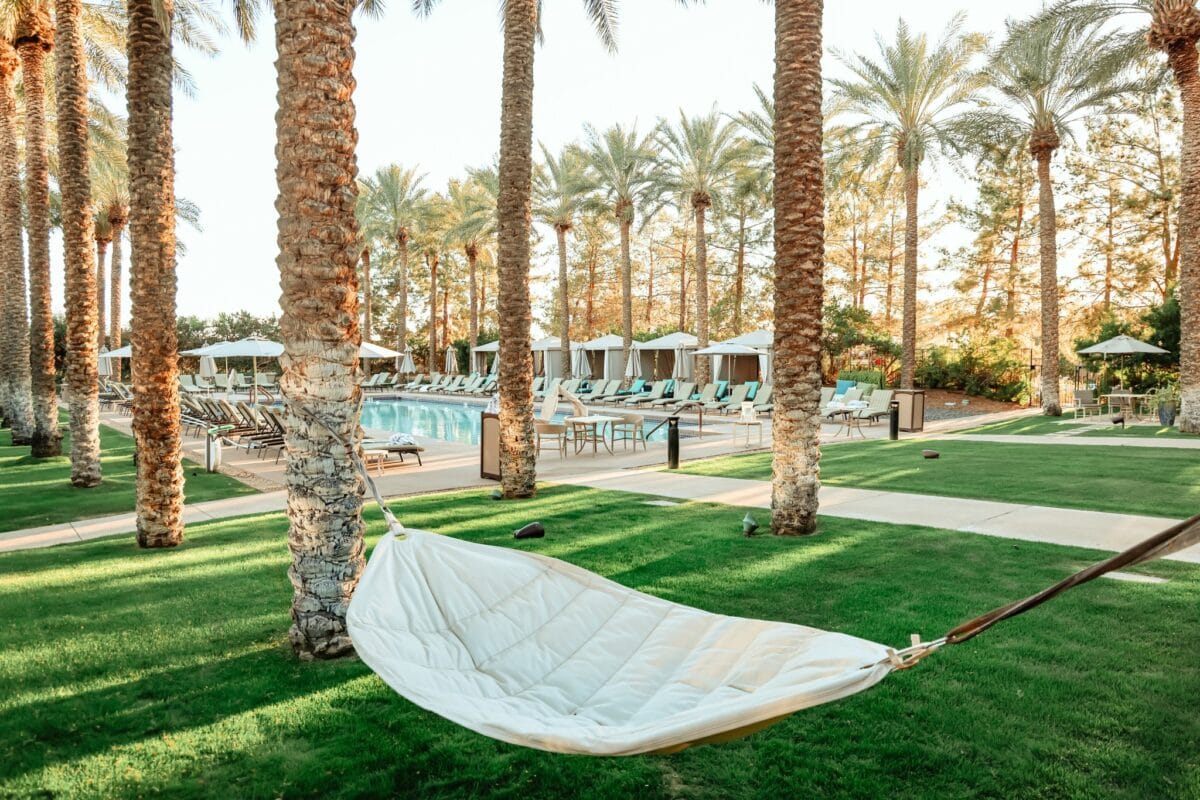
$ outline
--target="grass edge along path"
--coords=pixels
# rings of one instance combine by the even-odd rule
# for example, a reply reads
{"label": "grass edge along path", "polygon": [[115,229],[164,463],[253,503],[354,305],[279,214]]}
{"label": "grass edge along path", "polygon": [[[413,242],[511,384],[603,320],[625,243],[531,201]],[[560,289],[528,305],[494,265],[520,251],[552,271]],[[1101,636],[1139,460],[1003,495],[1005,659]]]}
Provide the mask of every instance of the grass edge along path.
{"label": "grass edge along path", "polygon": [[[960,441],[949,437],[936,440],[864,441],[824,448],[821,457],[821,480],[824,484],[857,488],[1175,518],[1187,518],[1200,511],[1200,451],[1185,449],[1135,448],[1103,445],[1087,446]],[[679,473],[757,480],[771,480],[771,453],[764,452],[684,462]],[[921,450],[936,449],[941,456],[934,460],[923,459]]]}
{"label": "grass edge along path", "polygon": [[949,432],[945,435],[974,434],[1039,436],[1050,435],[1077,435],[1090,437],[1113,436],[1160,439],[1165,438],[1189,438],[1189,434],[1181,433],[1178,429],[1148,422],[1142,423],[1134,422],[1124,427],[1112,425],[1109,417],[1103,417],[1104,424],[1097,426],[1094,417],[1087,420],[1067,416],[1051,418],[1036,413],[1017,418]]}
{"label": "grass edge along path", "polygon": [[[537,798],[892,796],[920,785],[924,796],[1180,798],[1200,795],[1200,715],[1195,690],[1200,681],[1193,640],[1180,632],[1200,629],[1200,568],[1159,562],[1140,569],[1171,579],[1158,585],[1096,580],[959,648],[952,647],[858,696],[803,712],[748,738],[671,755],[607,759],[557,756],[491,741],[429,714],[397,696],[357,660],[300,665],[285,642],[291,595],[283,513],[190,525],[186,544],[173,551],[137,551],[125,537],[0,556],[0,796],[99,797],[165,795],[176,797],[356,796]],[[1097,552],[928,529],[822,517],[819,536],[794,538],[740,536],[741,509],[700,502],[652,508],[637,494],[551,486],[533,500],[496,503],[480,490],[406,498],[393,504],[406,524],[476,541],[561,557],[632,587],[715,612],[796,622],[899,645],[914,631],[931,636],[997,605],[1029,594],[1103,556]],[[547,526],[545,540],[513,541],[512,530],[535,518]],[[378,511],[368,509],[370,544],[384,531]]]}
{"label": "grass edge along path", "polygon": [[[12,447],[10,429],[0,431],[0,533],[134,511],[136,471],[133,461],[134,443],[133,437],[104,425],[100,425],[103,479],[100,485],[86,489],[75,488],[69,482],[70,464],[69,455],[46,459],[32,459],[28,447]],[[185,459],[185,494],[188,504],[258,493],[256,489],[224,474],[206,472],[203,467]],[[63,454],[69,454],[69,430],[64,416],[62,427],[64,433]]]}

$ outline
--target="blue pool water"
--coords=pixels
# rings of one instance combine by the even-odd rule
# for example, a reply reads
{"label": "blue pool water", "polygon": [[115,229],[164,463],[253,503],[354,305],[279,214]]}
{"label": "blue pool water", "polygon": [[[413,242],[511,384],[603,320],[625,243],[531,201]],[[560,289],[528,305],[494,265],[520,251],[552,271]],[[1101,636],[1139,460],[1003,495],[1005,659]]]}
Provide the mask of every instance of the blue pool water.
{"label": "blue pool water", "polygon": [[[361,422],[362,428],[408,433],[418,437],[424,437],[465,444],[478,444],[480,439],[481,416],[482,406],[451,401],[403,400],[369,400],[363,404]],[[667,427],[663,426],[649,437],[649,441],[665,441]],[[656,426],[657,420],[647,419],[646,430]],[[554,418],[560,422],[567,414],[561,413]],[[596,414],[604,414],[604,410],[597,410]]]}

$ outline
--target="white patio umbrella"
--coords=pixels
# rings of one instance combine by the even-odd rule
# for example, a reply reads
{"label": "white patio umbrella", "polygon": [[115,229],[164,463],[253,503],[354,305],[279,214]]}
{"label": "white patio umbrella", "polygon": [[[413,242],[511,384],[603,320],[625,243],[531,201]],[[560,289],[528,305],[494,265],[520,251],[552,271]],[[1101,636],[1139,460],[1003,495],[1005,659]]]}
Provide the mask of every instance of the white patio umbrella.
{"label": "white patio umbrella", "polygon": [[491,365],[490,374],[492,376],[498,376],[500,361],[499,351],[497,349],[496,354],[493,358]]}
{"label": "white patio umbrella", "polygon": [[363,359],[396,358],[402,355],[400,352],[371,342],[364,341],[360,343],[359,353],[359,357]]}
{"label": "white patio umbrella", "polygon": [[571,367],[572,377],[579,379],[586,379],[591,377],[591,371],[590,362],[585,351],[582,347],[577,345],[572,350],[572,363]]}
{"label": "white patio umbrella", "polygon": [[415,373],[416,369],[412,354],[411,348],[406,346],[402,359],[397,360],[399,361],[397,371],[401,374],[407,375]]}
{"label": "white patio umbrella", "polygon": [[107,357],[111,359],[116,358],[131,358],[132,354],[132,349],[131,345],[126,345],[123,347],[112,350],[107,353]]}
{"label": "white patio umbrella", "polygon": [[1133,338],[1126,335],[1120,335],[1085,348],[1078,350],[1079,354],[1123,355],[1136,354],[1165,354],[1169,351]]}
{"label": "white patio umbrella", "polygon": [[447,347],[445,354],[445,373],[449,375],[454,375],[458,374],[458,364],[456,354],[453,347]]}
{"label": "white patio umbrella", "polygon": [[674,362],[672,374],[672,379],[679,381],[685,380],[688,376],[688,371],[686,367],[686,351],[684,345],[679,345],[674,352]]}
{"label": "white patio umbrella", "polygon": [[198,374],[202,377],[208,379],[214,378],[217,373],[215,360],[212,356],[202,355],[199,361],[199,369]]}
{"label": "white patio umbrella", "polygon": [[108,378],[112,376],[113,372],[112,360],[108,356],[109,351],[107,347],[102,346],[98,360],[98,376],[101,378]]}
{"label": "white patio umbrella", "polygon": [[201,355],[226,358],[239,357],[250,357],[252,361],[253,382],[251,388],[251,402],[256,401],[257,387],[257,358],[277,358],[284,353],[284,345],[256,336],[252,336],[244,339],[232,342],[226,342],[201,349]]}
{"label": "white patio umbrella", "polygon": [[639,355],[636,348],[631,346],[628,352],[624,377],[630,379],[636,379],[640,372]]}

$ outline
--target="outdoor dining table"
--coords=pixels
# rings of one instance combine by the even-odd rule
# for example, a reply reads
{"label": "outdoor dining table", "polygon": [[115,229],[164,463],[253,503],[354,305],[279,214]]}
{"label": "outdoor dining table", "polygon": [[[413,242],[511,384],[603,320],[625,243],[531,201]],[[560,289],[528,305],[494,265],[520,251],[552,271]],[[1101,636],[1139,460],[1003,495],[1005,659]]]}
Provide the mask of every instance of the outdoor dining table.
{"label": "outdoor dining table", "polygon": [[1100,395],[1101,402],[1107,400],[1107,404],[1112,411],[1114,398],[1129,398],[1129,413],[1134,418],[1140,418],[1138,411],[1139,401],[1154,396],[1149,393],[1117,392],[1113,392]]}
{"label": "outdoor dining table", "polygon": [[[866,436],[861,427],[861,420],[855,412],[869,407],[869,403],[865,401],[853,401],[845,404],[832,402],[823,409],[824,415],[839,424],[839,428],[834,437],[840,436],[844,428],[847,438],[852,438],[853,433],[856,429],[865,440]],[[835,416],[839,419],[834,420]]]}
{"label": "outdoor dining table", "polygon": [[604,434],[604,430],[607,425],[611,437],[614,423],[619,422],[624,418],[612,416],[591,414],[584,416],[567,416],[563,422],[571,426],[573,439],[575,443],[575,454],[579,454],[589,441],[593,447],[593,456],[597,453],[597,443],[603,444],[610,454],[614,452],[612,446]]}

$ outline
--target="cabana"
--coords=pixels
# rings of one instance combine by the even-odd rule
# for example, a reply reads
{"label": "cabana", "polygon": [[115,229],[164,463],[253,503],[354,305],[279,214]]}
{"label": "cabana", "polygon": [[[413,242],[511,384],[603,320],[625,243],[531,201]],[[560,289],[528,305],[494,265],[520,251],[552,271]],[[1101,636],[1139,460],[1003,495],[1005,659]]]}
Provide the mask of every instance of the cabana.
{"label": "cabana", "polygon": [[487,374],[489,371],[489,365],[497,357],[499,349],[499,341],[498,340],[473,347],[471,353],[471,360],[470,371],[479,374]]}
{"label": "cabana", "polygon": [[534,374],[546,377],[547,381],[554,378],[566,378],[564,367],[570,365],[563,365],[561,354],[561,340],[557,337],[547,337],[533,342],[531,349],[534,355]]}
{"label": "cabana", "polygon": [[620,335],[609,334],[579,345],[588,363],[593,379],[616,380],[622,378],[624,369],[623,348],[623,339]]}
{"label": "cabana", "polygon": [[772,380],[773,362],[774,332],[769,330],[761,329],[726,340],[724,344],[742,345],[759,351],[759,361],[758,370],[760,378],[764,383]]}
{"label": "cabana", "polygon": [[[652,380],[665,380],[673,378],[690,379],[693,373],[693,353],[699,341],[694,335],[682,332],[676,332],[645,342],[635,342],[632,347],[637,355],[640,368],[640,377]],[[682,369],[676,369],[676,363],[681,355],[683,359]]]}
{"label": "cabana", "polygon": [[726,341],[695,351],[694,356],[709,356],[712,360],[712,374],[715,380],[727,380],[733,383],[743,383],[759,380],[760,370],[760,356],[765,355],[755,348]]}

